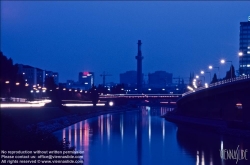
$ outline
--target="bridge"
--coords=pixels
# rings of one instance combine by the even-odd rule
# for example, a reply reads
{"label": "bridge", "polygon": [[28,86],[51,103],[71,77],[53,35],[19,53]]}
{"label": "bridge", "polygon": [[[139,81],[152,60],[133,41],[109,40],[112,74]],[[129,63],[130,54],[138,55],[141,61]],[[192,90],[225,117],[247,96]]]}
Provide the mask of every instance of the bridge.
{"label": "bridge", "polygon": [[217,83],[213,83],[209,85],[206,87],[200,87],[193,90],[191,90],[182,94],[182,98],[183,97],[187,95],[191,94],[195,92],[203,90],[208,88],[217,87],[228,85],[231,85],[228,83],[237,83],[243,81],[248,80],[250,79],[250,75],[245,75],[243,76],[242,76],[234,78],[224,80],[216,82]]}
{"label": "bridge", "polygon": [[177,102],[177,111],[184,115],[188,115],[200,117],[205,117],[222,118],[228,120],[248,120],[250,115],[250,75],[247,75],[238,77],[217,82],[209,85],[210,86],[204,87],[196,88],[188,92],[182,94],[182,96]]}
{"label": "bridge", "polygon": [[100,95],[99,98],[102,101],[113,101],[116,103],[120,104],[135,103],[154,104],[164,104],[175,105],[177,100],[181,97],[182,97],[182,94],[107,94],[105,95]]}

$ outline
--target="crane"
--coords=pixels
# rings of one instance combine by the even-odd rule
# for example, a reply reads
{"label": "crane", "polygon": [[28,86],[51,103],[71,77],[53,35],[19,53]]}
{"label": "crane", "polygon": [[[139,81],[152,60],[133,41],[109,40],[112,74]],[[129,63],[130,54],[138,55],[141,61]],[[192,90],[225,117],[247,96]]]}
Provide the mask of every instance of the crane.
{"label": "crane", "polygon": [[105,80],[106,76],[113,76],[109,74],[107,74],[104,72],[102,72],[104,73],[99,76],[103,77],[103,88],[105,85]]}

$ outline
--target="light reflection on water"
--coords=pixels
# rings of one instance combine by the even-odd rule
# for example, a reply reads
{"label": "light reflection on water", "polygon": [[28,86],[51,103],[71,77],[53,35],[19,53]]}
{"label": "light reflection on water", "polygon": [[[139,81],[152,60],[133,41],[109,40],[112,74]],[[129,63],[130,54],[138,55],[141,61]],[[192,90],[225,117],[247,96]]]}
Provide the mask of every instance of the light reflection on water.
{"label": "light reflection on water", "polygon": [[[60,131],[55,132],[55,135],[60,139],[65,138],[70,141],[70,146],[75,146],[77,150],[84,150],[84,165],[101,165],[105,164],[114,165],[152,165],[179,164],[192,165],[196,164],[207,165],[215,165],[219,164],[226,165],[233,162],[226,162],[221,160],[219,150],[225,146],[224,140],[218,135],[205,135],[199,132],[186,130],[185,128],[179,128],[174,124],[167,121],[159,116],[166,114],[169,111],[174,110],[171,108],[163,107],[159,108],[141,107],[139,111],[128,112],[117,114],[111,114],[103,115],[82,121],[71,126],[67,127]],[[227,147],[235,146],[234,144],[239,144],[240,140],[235,143],[229,140],[227,143]],[[238,164],[242,164],[242,162],[238,162]]]}

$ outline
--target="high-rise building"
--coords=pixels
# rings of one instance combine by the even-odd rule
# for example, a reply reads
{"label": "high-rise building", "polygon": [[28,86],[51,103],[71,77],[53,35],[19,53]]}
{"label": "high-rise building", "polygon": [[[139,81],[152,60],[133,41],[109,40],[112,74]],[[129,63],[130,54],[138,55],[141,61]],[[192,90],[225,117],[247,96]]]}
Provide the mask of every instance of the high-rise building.
{"label": "high-rise building", "polygon": [[137,71],[128,71],[124,73],[121,73],[120,76],[120,83],[123,84],[124,84],[130,87],[135,87],[137,83]]}
{"label": "high-rise building", "polygon": [[44,86],[45,78],[48,76],[50,76],[54,78],[55,84],[59,85],[59,74],[57,72],[47,71],[46,71],[42,69],[36,68],[32,66],[20,64],[17,64],[18,68],[18,72],[19,74],[23,74],[24,79],[26,83],[30,86],[35,86],[33,85],[40,86]]}
{"label": "high-rise building", "polygon": [[168,73],[165,71],[157,71],[154,73],[149,73],[148,76],[148,82],[150,87],[159,88],[167,87],[165,86],[168,85],[172,84],[172,77],[173,77],[172,73]]}
{"label": "high-rise building", "polygon": [[58,72],[46,71],[45,72],[45,77],[53,77],[54,81],[56,85],[59,85],[59,76]]}
{"label": "high-rise building", "polygon": [[23,74],[23,76],[25,80],[26,83],[32,86],[34,85],[38,85],[43,86],[44,80],[43,70],[38,68],[33,67],[28,65],[19,64],[17,65],[18,67],[18,72],[19,74]]}
{"label": "high-rise building", "polygon": [[86,90],[91,88],[94,83],[94,72],[89,72],[83,71],[85,72],[79,72],[78,81],[78,83],[84,85]]}
{"label": "high-rise building", "polygon": [[248,18],[248,22],[240,22],[240,39],[239,56],[239,74],[242,75],[246,75],[250,74],[250,15]]}

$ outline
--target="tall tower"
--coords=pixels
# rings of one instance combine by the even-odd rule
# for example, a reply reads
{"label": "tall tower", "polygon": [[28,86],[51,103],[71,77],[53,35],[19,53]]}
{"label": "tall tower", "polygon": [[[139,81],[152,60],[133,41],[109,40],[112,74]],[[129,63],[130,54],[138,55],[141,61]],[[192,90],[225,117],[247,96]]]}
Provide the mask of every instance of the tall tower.
{"label": "tall tower", "polygon": [[240,36],[239,59],[239,74],[242,75],[246,75],[250,74],[250,15],[248,18],[248,22],[240,22]]}
{"label": "tall tower", "polygon": [[141,50],[141,40],[138,40],[138,53],[136,57],[137,63],[137,91],[140,95],[142,92],[142,77],[143,79],[142,72],[142,60],[143,58]]}

